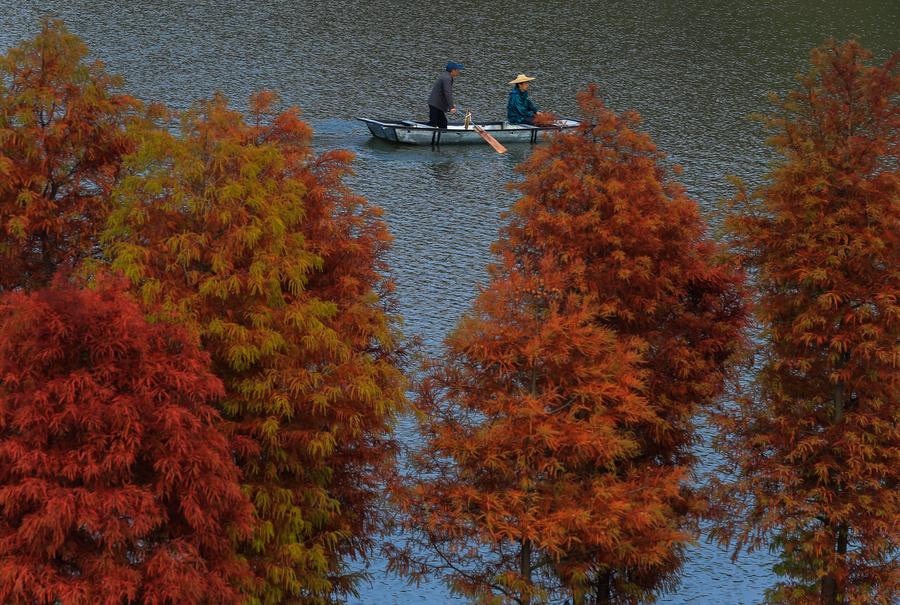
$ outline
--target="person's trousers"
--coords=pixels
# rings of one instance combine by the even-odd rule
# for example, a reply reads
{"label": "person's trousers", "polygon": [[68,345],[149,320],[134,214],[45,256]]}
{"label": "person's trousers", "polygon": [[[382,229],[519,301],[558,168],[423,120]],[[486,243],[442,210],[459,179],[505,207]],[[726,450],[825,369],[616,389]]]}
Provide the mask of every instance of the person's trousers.
{"label": "person's trousers", "polygon": [[429,105],[429,125],[440,128],[445,129],[448,127],[448,123],[446,115],[444,111],[433,106]]}

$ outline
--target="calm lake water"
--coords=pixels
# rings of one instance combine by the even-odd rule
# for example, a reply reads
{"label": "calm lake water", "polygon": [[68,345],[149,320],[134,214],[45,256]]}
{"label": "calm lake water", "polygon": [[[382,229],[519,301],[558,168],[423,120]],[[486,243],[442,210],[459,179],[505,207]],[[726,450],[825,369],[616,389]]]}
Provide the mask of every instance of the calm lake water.
{"label": "calm lake water", "polygon": [[[766,108],[766,92],[789,88],[795,73],[806,70],[809,49],[827,38],[855,35],[881,59],[900,47],[900,1],[717,1],[707,0],[614,1],[366,2],[113,0],[0,0],[0,50],[36,33],[40,15],[60,16],[114,72],[125,76],[130,93],[181,108],[221,90],[240,108],[253,90],[275,88],[287,103],[299,105],[315,128],[318,148],[349,148],[358,154],[353,187],[383,209],[396,241],[390,259],[408,334],[419,334],[432,352],[472,300],[476,284],[483,281],[489,246],[499,228],[499,215],[515,201],[504,185],[517,177],[512,169],[530,153],[529,146],[514,146],[502,157],[485,146],[439,149],[398,147],[369,140],[367,129],[353,117],[428,118],[425,97],[448,58],[466,64],[455,86],[458,105],[471,110],[478,120],[498,119],[504,115],[508,80],[523,71],[538,78],[531,90],[536,103],[561,115],[574,115],[576,93],[590,82],[599,83],[609,104],[616,109],[635,109],[643,115],[645,128],[672,160],[685,166],[682,182],[705,209],[729,194],[727,173],[757,181],[771,158],[761,143],[763,133],[746,116]],[[701,540],[684,569],[682,586],[659,601],[668,604],[747,604],[760,602],[764,589],[772,584],[771,559],[763,552],[731,562],[728,552]],[[352,604],[461,604],[438,583],[409,588],[403,580],[383,574],[375,564],[373,581]]]}

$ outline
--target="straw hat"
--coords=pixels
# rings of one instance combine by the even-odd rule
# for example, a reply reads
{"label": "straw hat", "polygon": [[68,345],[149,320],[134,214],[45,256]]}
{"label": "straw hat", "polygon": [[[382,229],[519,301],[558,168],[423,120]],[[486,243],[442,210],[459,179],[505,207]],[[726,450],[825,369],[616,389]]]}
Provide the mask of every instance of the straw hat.
{"label": "straw hat", "polygon": [[532,81],[537,78],[527,76],[524,74],[518,74],[518,76],[513,80],[508,83],[512,85]]}

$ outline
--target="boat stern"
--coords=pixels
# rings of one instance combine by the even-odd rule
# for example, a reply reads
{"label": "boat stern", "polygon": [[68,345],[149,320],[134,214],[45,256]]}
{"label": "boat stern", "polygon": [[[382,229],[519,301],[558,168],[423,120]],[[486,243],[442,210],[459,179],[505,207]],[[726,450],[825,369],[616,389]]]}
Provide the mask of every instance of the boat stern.
{"label": "boat stern", "polygon": [[398,140],[395,126],[375,120],[364,118],[356,118],[366,124],[371,134],[376,137],[385,140],[397,142]]}

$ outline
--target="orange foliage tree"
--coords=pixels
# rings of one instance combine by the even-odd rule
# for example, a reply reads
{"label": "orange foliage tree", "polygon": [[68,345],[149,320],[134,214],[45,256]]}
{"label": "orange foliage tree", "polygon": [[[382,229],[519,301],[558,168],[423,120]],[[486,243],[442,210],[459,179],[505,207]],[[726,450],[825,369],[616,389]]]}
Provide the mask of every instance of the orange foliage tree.
{"label": "orange foliage tree", "polygon": [[209,359],[181,327],[147,323],[139,306],[116,285],[102,279],[96,290],[81,290],[58,279],[52,287],[29,294],[9,293],[0,303],[0,603],[82,605],[101,603],[243,603],[239,584],[249,579],[250,569],[234,552],[234,538],[251,534],[252,508],[241,487],[226,439],[217,429],[218,415],[210,403],[223,394],[222,384],[209,370]]}
{"label": "orange foliage tree", "polygon": [[99,62],[86,64],[87,47],[58,21],[45,21],[41,33],[0,56],[0,290],[37,287],[48,283],[57,268],[70,268],[82,259],[97,253],[98,238],[110,209],[110,191],[116,181],[123,155],[133,146],[125,131],[125,122],[137,103],[130,97],[115,92],[122,80],[106,73]]}
{"label": "orange foliage tree", "polygon": [[772,539],[783,557],[777,571],[786,578],[770,591],[767,602],[793,604],[852,605],[897,603],[900,577],[897,561],[900,538],[900,296],[900,176],[898,172],[898,54],[881,66],[870,65],[871,55],[853,40],[842,44],[831,42],[811,52],[812,70],[778,105],[780,112],[766,120],[775,133],[770,143],[783,158],[770,174],[767,183],[751,196],[741,187],[728,223],[736,254],[752,270],[759,293],[756,309],[762,344],[756,387],[718,417],[723,430],[721,446],[735,481],[718,486],[722,500],[720,538],[734,541],[738,550],[767,546]]}
{"label": "orange foliage tree", "polygon": [[585,121],[576,133],[555,137],[520,167],[526,179],[515,187],[521,194],[494,250],[500,260],[490,268],[491,281],[446,344],[446,355],[431,367],[423,386],[425,450],[413,458],[415,475],[396,491],[411,542],[392,553],[395,567],[416,577],[435,571],[442,573],[455,590],[486,603],[533,603],[568,595],[578,603],[635,603],[673,585],[703,502],[688,484],[692,467],[693,415],[720,394],[745,321],[741,276],[732,267],[716,262],[695,202],[668,175],[650,138],[636,130],[636,114],[617,115],[605,108],[593,87],[579,97]]}
{"label": "orange foliage tree", "polygon": [[393,465],[393,419],[403,404],[403,382],[398,367],[398,336],[387,308],[392,284],[383,277],[383,255],[390,240],[379,210],[353,194],[341,183],[352,156],[346,152],[311,153],[311,130],[292,109],[275,113],[272,92],[253,96],[248,120],[229,108],[220,95],[181,116],[181,136],[148,123],[136,135],[143,139],[115,196],[120,207],[112,216],[106,240],[113,265],[131,280],[147,302],[156,304],[197,330],[227,391],[222,406],[259,523],[254,539],[244,549],[261,581],[252,603],[325,603],[354,590],[358,577],[348,566],[350,558],[366,555],[378,524],[376,511],[383,475]]}

